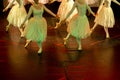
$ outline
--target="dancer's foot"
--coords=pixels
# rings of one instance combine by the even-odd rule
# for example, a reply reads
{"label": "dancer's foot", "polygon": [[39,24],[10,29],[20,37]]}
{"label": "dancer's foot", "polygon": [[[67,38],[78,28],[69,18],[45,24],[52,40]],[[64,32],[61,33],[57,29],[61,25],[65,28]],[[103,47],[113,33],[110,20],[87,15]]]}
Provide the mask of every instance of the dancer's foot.
{"label": "dancer's foot", "polygon": [[53,28],[56,29],[59,27],[59,23],[56,23],[56,26]]}
{"label": "dancer's foot", "polygon": [[80,45],[78,48],[78,51],[82,51],[82,49]]}
{"label": "dancer's foot", "polygon": [[92,34],[93,30],[92,28],[90,31],[90,36]]}
{"label": "dancer's foot", "polygon": [[42,48],[39,48],[38,53],[39,54],[43,53],[42,52]]}
{"label": "dancer's foot", "polygon": [[64,44],[65,46],[67,42],[67,38],[62,39],[64,40]]}
{"label": "dancer's foot", "polygon": [[25,34],[21,33],[21,38],[25,36],[23,35]]}
{"label": "dancer's foot", "polygon": [[8,24],[6,27],[6,32],[8,32],[9,26]]}
{"label": "dancer's foot", "polygon": [[21,38],[25,37],[23,36],[25,35],[21,34]]}
{"label": "dancer's foot", "polygon": [[107,40],[109,38],[111,37],[108,35],[106,35]]}
{"label": "dancer's foot", "polygon": [[31,41],[32,40],[27,40],[25,46],[23,47],[27,47],[28,45]]}
{"label": "dancer's foot", "polygon": [[19,30],[21,34],[21,37],[24,37],[24,33],[23,29],[19,27]]}

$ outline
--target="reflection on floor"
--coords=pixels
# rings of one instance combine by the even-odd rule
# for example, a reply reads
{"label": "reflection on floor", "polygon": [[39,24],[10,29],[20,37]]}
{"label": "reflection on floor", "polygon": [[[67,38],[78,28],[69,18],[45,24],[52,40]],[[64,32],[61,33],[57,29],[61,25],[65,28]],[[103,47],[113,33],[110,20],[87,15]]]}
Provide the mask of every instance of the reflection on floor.
{"label": "reflection on floor", "polygon": [[[5,17],[0,17],[0,68],[0,80],[120,80],[120,49],[120,28],[119,24],[120,20],[116,18],[116,24],[114,28],[113,29],[109,29],[111,38],[109,39],[105,39],[105,33],[102,27],[100,26],[97,27],[90,37],[87,38],[82,40],[83,51],[81,52],[77,51],[77,46],[78,46],[74,38],[74,37],[71,36],[68,41],[66,46],[63,45],[63,39],[67,34],[66,29],[66,25],[64,24],[56,30],[52,29],[55,25],[55,21],[57,21],[55,18],[51,17],[46,17],[46,18],[48,22],[48,36],[46,40],[43,45],[43,54],[40,56],[37,55],[37,52],[38,48],[35,42],[31,42],[29,46],[26,48],[24,48],[25,42],[25,38],[20,38],[20,33],[17,28],[11,25],[11,26],[8,32],[9,33],[5,32],[5,27],[7,24]],[[93,22],[94,18],[90,16],[89,15],[90,25],[93,26]]]}

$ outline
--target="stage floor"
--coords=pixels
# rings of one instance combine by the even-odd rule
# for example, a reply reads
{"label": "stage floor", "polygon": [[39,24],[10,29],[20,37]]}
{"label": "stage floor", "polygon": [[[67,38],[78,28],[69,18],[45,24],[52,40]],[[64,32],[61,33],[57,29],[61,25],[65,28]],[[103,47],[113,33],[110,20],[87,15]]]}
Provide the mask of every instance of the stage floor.
{"label": "stage floor", "polygon": [[[105,33],[103,29],[103,27],[99,26],[97,27],[90,37],[87,38],[82,40],[82,45],[83,51],[80,52],[76,50],[78,46],[74,38],[74,37],[71,36],[68,41],[66,46],[63,45],[63,39],[67,34],[66,29],[66,25],[64,24],[56,30],[54,28],[56,19],[52,17],[46,17],[46,18],[48,22],[48,35],[46,40],[43,44],[43,54],[39,57],[37,53],[38,48],[37,44],[35,42],[31,42],[26,49],[25,47],[24,49],[25,42],[25,38],[20,38],[20,34],[19,30],[15,27],[11,26],[8,32],[5,32],[5,27],[8,23],[6,20],[6,15],[2,16],[0,16],[0,80],[120,80],[120,19],[116,19],[116,23],[114,27],[115,28],[109,29],[110,33],[110,39],[105,39]],[[91,27],[93,26],[94,22],[94,17],[90,16],[89,15],[89,19]]]}

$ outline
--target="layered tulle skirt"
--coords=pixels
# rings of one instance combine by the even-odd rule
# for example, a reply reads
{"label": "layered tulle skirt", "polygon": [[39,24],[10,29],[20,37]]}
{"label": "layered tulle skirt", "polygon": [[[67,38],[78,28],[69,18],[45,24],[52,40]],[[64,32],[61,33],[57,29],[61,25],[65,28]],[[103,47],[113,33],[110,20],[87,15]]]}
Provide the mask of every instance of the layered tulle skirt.
{"label": "layered tulle skirt", "polygon": [[32,17],[28,22],[28,23],[25,28],[24,33],[24,34],[27,39],[28,40],[37,41],[38,42],[42,42],[46,39],[47,33],[47,24],[45,19],[43,18],[36,17]]}
{"label": "layered tulle skirt", "polygon": [[103,6],[101,10],[98,15],[97,17],[96,15],[95,21],[96,23],[102,26],[110,28],[114,28],[113,27],[115,23],[115,21],[113,11],[111,7],[107,7]]}
{"label": "layered tulle skirt", "polygon": [[[65,1],[61,2],[61,3],[58,10],[57,14],[60,18],[60,20],[64,20],[71,9],[72,9],[74,2],[75,1],[71,0],[69,1]],[[75,9],[71,14],[67,20],[69,22],[74,15],[77,14],[77,9]]]}
{"label": "layered tulle skirt", "polygon": [[7,17],[8,22],[14,26],[16,27],[20,27],[23,22],[24,21],[26,16],[27,16],[27,13],[24,7],[24,6],[19,7],[18,3],[17,5],[16,3],[11,9]]}
{"label": "layered tulle skirt", "polygon": [[80,39],[88,37],[90,34],[90,29],[88,19],[86,15],[80,16],[78,14],[74,16],[70,21],[68,25],[67,32],[68,30],[68,34],[69,33],[73,36],[77,38],[82,38]]}

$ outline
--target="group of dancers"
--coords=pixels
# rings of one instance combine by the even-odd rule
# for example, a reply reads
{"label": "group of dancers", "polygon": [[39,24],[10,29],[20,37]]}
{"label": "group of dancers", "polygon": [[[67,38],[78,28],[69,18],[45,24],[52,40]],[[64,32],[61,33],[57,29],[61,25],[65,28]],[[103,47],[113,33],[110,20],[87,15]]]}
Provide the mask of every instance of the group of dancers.
{"label": "group of dancers", "polygon": [[[46,7],[45,6],[44,4],[51,3],[52,3],[57,0],[54,0],[49,1],[47,0],[27,0],[30,4],[31,2],[31,6],[29,9],[28,14],[26,11],[24,5],[24,0],[11,0],[8,5],[3,11],[7,11],[10,7],[12,7],[7,17],[7,19],[9,23],[6,27],[6,30],[7,32],[11,24],[19,29],[21,34],[21,37],[25,37],[26,39],[26,43],[24,47],[27,47],[31,41],[36,41],[39,47],[38,54],[41,54],[42,52],[42,43],[46,40],[47,34],[47,24],[46,20],[43,16],[44,10],[53,16],[60,19],[59,20],[59,21],[54,28],[55,29],[57,29],[61,25],[63,21],[67,23],[67,36],[63,39],[64,41],[64,45],[66,45],[66,43],[71,34],[73,36],[74,36],[78,44],[78,49],[76,49],[82,51],[81,40],[82,39],[83,39],[91,35],[91,34],[97,25],[102,25],[106,33],[106,38],[107,38],[111,37],[109,35],[108,28],[113,28],[113,27],[115,23],[114,15],[111,6],[111,1],[115,2],[116,4],[120,5],[120,3],[116,0],[102,0],[100,5],[96,14],[95,14],[89,6],[89,3],[86,2],[86,0],[74,0],[76,1],[70,0],[62,0],[58,10],[57,14],[55,14]],[[94,22],[95,22],[94,26],[90,30],[89,22],[86,14],[87,10],[94,16],[95,16],[95,18]],[[33,14],[33,17],[30,16]],[[95,0],[90,0],[93,1]],[[59,2],[60,0],[58,0]]]}

